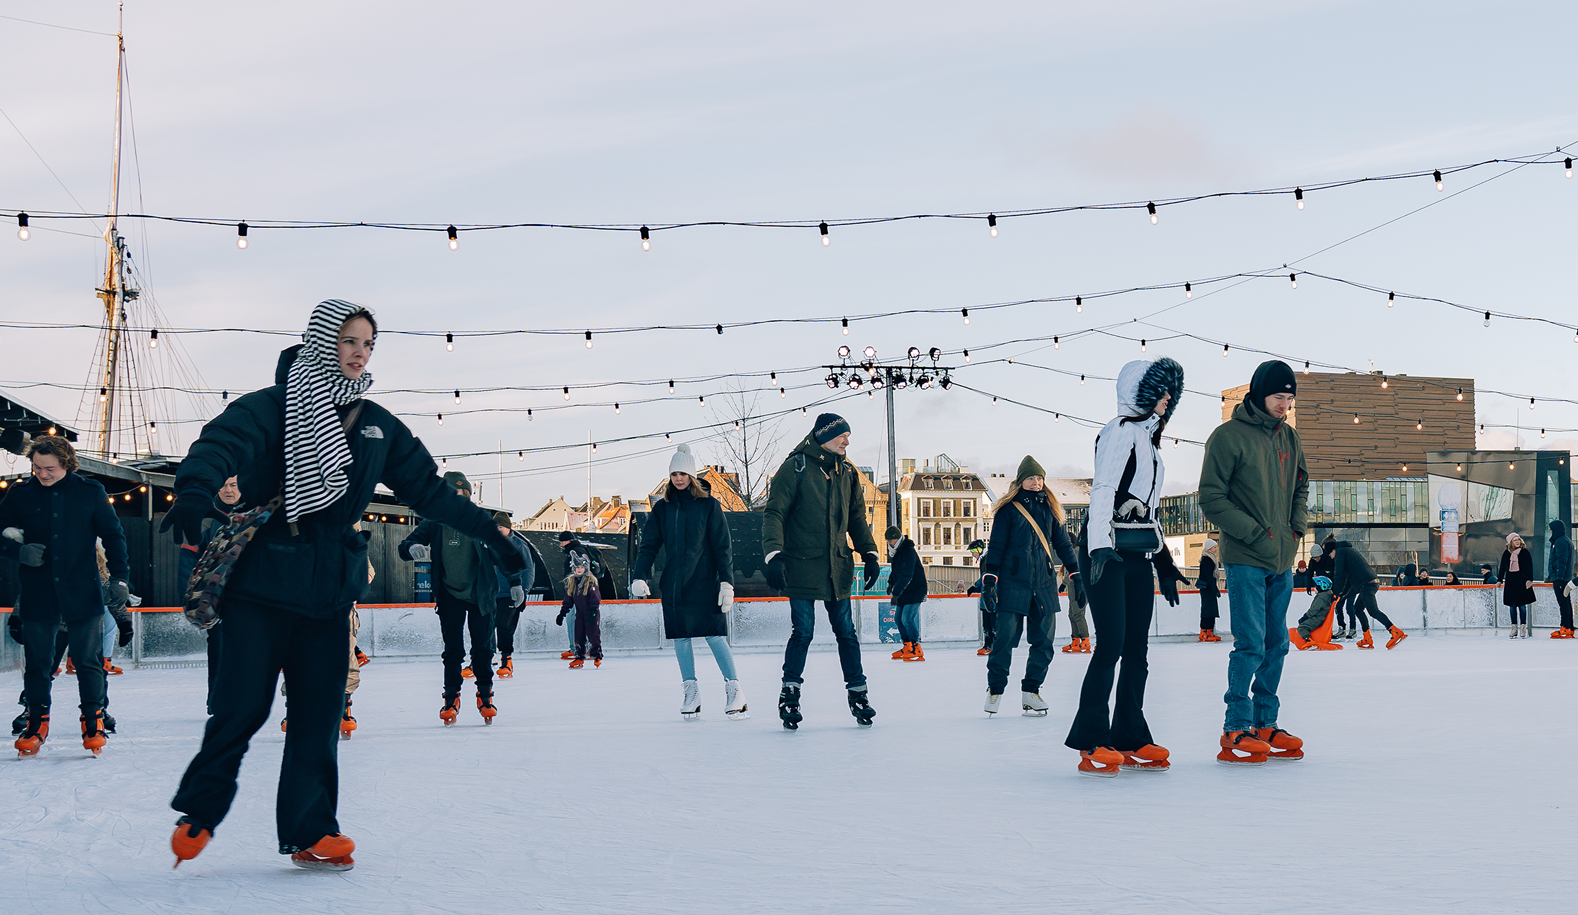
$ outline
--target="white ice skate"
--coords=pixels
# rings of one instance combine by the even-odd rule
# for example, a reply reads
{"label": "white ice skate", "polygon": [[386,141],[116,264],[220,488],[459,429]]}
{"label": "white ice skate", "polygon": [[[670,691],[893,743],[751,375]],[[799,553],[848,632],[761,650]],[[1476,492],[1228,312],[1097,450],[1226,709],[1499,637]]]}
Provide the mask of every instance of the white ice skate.
{"label": "white ice skate", "polygon": [[987,697],[984,707],[984,711],[990,715],[995,715],[999,710],[1002,698],[1002,694],[994,694],[989,691]]}
{"label": "white ice skate", "polygon": [[695,720],[699,719],[701,707],[697,680],[683,680],[684,695],[681,712],[682,717],[686,720]]}
{"label": "white ice skate", "polygon": [[749,718],[746,698],[738,680],[727,680],[725,684],[726,688],[726,717],[732,720],[744,720]]}
{"label": "white ice skate", "polygon": [[1022,717],[1045,717],[1048,713],[1048,706],[1041,698],[1038,693],[1026,691],[1022,693]]}

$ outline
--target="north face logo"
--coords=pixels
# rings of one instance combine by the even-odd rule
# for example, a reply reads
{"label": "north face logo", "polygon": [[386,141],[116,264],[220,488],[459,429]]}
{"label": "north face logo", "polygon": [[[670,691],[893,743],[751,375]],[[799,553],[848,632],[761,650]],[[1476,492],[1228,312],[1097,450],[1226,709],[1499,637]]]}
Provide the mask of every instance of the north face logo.
{"label": "north face logo", "polygon": [[361,431],[364,438],[377,439],[383,439],[384,437],[381,427],[375,426],[364,426]]}

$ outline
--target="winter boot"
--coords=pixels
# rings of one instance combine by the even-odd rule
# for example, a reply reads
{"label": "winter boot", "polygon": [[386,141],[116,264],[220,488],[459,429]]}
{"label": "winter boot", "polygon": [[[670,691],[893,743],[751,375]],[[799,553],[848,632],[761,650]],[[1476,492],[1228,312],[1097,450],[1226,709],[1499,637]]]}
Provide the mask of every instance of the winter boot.
{"label": "winter boot", "polygon": [[1170,768],[1169,751],[1162,747],[1152,744],[1148,744],[1133,751],[1118,751],[1123,759],[1120,768],[1124,770],[1148,772],[1165,772]]}
{"label": "winter boot", "polygon": [[505,655],[496,673],[497,677],[503,679],[513,679],[513,669],[512,660],[509,655]]}
{"label": "winter boot", "polygon": [[1257,766],[1266,763],[1271,750],[1271,745],[1254,736],[1254,732],[1249,730],[1224,732],[1219,742],[1221,749],[1216,759],[1224,764]]}
{"label": "winter boot", "polygon": [[188,816],[182,816],[178,820],[171,838],[171,848],[176,858],[173,868],[178,867],[181,862],[193,859],[201,853],[213,836],[211,829],[202,826]]}
{"label": "winter boot", "polygon": [[1281,729],[1274,727],[1255,729],[1252,733],[1255,738],[1267,744],[1270,748],[1269,759],[1276,761],[1296,761],[1304,759],[1303,740]]}
{"label": "winter boot", "polygon": [[567,650],[562,652],[560,656],[560,660],[569,660],[574,658],[574,652],[571,650]]}
{"label": "winter boot", "polygon": [[917,642],[911,644],[912,654],[904,659],[907,662],[922,662],[926,660],[921,644]]}
{"label": "winter boot", "polygon": [[310,848],[296,852],[291,855],[291,862],[299,867],[317,870],[347,871],[354,867],[354,859],[350,856],[355,846],[352,840],[340,834],[334,834],[322,838]]}
{"label": "winter boot", "polygon": [[1071,641],[1060,650],[1064,653],[1079,653],[1081,639],[1077,637],[1071,637]]}
{"label": "winter boot", "polygon": [[1357,641],[1355,647],[1361,649],[1373,649],[1375,646],[1372,639],[1370,630],[1365,630],[1361,639]]}
{"label": "winter boot", "polygon": [[1396,626],[1392,626],[1389,630],[1393,637],[1386,644],[1387,649],[1392,649],[1408,637],[1405,632]]}
{"label": "winter boot", "polygon": [[913,651],[913,646],[911,642],[906,641],[898,651],[892,652],[891,659],[896,660],[906,660]]}
{"label": "winter boot", "polygon": [[1563,627],[1555,631],[1550,636],[1551,639],[1566,639],[1573,638],[1574,636],[1573,630]]}
{"label": "winter boot", "polygon": [[80,717],[83,739],[83,748],[90,751],[96,756],[100,754],[106,742],[106,736],[103,726],[101,710],[94,710],[90,712],[84,712]]}
{"label": "winter boot", "polygon": [[340,725],[340,735],[342,740],[349,740],[357,727],[356,719],[350,714],[351,701],[347,698],[346,706],[342,714],[342,719]]}
{"label": "winter boot", "polygon": [[1203,630],[1201,641],[1208,642],[1221,642],[1222,638],[1216,634],[1215,635],[1214,629]]}
{"label": "winter boot", "polygon": [[862,686],[857,688],[848,690],[848,701],[851,712],[860,727],[869,728],[875,715],[875,711],[869,703],[866,686]]}
{"label": "winter boot", "polygon": [[34,707],[29,709],[26,726],[14,744],[19,753],[19,758],[29,758],[37,755],[49,732],[49,709],[45,707]]}
{"label": "winter boot", "polygon": [[989,689],[984,707],[984,711],[989,715],[994,715],[999,711],[1002,698],[1002,694],[998,693],[992,693]]}
{"label": "winter boot", "polygon": [[749,718],[748,708],[743,690],[738,680],[727,680],[725,684],[726,690],[726,716],[731,720],[745,720]]}
{"label": "winter boot", "polygon": [[583,657],[575,656],[570,662],[568,666],[571,669],[582,669],[585,663]]}
{"label": "winter boot", "polygon": [[366,666],[371,660],[358,646],[354,652],[356,661],[358,668]]}
{"label": "winter boot", "polygon": [[1022,691],[1022,717],[1045,717],[1048,713],[1048,705],[1043,701],[1038,692],[1032,691]]}
{"label": "winter boot", "polygon": [[979,656],[988,656],[990,653],[990,648],[983,646],[975,653]]}
{"label": "winter boot", "polygon": [[699,719],[701,708],[698,683],[695,679],[683,680],[683,695],[681,713],[683,720],[695,720]]}
{"label": "winter boot", "polygon": [[796,730],[803,719],[800,709],[800,688],[798,684],[784,683],[780,694],[779,707],[780,717],[784,728],[791,731]]}
{"label": "winter boot", "polygon": [[1297,628],[1291,628],[1288,630],[1290,642],[1299,650],[1308,650],[1315,647],[1314,643],[1302,636]]}
{"label": "winter boot", "polygon": [[1089,654],[1093,653],[1093,649],[1091,645],[1089,637],[1082,637],[1080,640],[1080,646],[1079,653]]}
{"label": "winter boot", "polygon": [[485,691],[479,689],[476,698],[477,708],[484,721],[484,725],[491,725],[497,712],[493,702],[493,696],[491,690]]}
{"label": "winter boot", "polygon": [[461,669],[461,674],[464,679],[473,679],[475,675],[473,669],[469,664]]}
{"label": "winter boot", "polygon": [[458,705],[459,695],[444,693],[444,704],[439,714],[444,726],[448,727],[453,726],[458,716]]}
{"label": "winter boot", "polygon": [[113,665],[110,658],[107,657],[103,659],[103,667],[106,675],[121,675],[125,672],[120,668]]}
{"label": "winter boot", "polygon": [[1089,751],[1080,751],[1081,760],[1078,766],[1079,775],[1108,778],[1117,776],[1123,756],[1111,748],[1099,747]]}

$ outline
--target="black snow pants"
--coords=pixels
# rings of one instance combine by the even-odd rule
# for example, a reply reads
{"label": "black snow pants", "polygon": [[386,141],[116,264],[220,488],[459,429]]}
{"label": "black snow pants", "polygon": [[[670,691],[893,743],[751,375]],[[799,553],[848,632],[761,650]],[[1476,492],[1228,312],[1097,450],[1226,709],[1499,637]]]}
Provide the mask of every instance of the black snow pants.
{"label": "black snow pants", "polygon": [[1574,616],[1572,599],[1564,593],[1568,584],[1568,579],[1558,579],[1553,585],[1560,614],[1560,626],[1571,631],[1574,627]]}
{"label": "black snow pants", "polygon": [[1350,606],[1350,612],[1356,615],[1364,631],[1369,632],[1371,627],[1366,616],[1366,611],[1388,630],[1392,629],[1392,622],[1386,615],[1379,610],[1376,599],[1377,587],[1372,585],[1360,588],[1357,592],[1351,595],[1352,602]]}
{"label": "black snow pants", "polygon": [[497,602],[495,613],[497,645],[498,650],[505,659],[511,657],[514,651],[514,636],[521,613],[521,607],[511,607],[509,598],[499,598]]}
{"label": "black snow pants", "polygon": [[475,604],[450,598],[440,602],[436,611],[439,619],[444,648],[442,654],[445,696],[459,696],[463,682],[462,669],[466,653],[464,639],[468,630],[471,638],[470,658],[479,693],[491,695],[493,671],[491,665],[494,648],[494,621],[492,612],[485,612]]}
{"label": "black snow pants", "polygon": [[[1154,742],[1143,712],[1144,693],[1148,674],[1148,637],[1154,602],[1153,566],[1143,554],[1120,552],[1123,562],[1107,564],[1100,579],[1086,586],[1097,641],[1083,680],[1078,710],[1064,745],[1085,752],[1102,746],[1129,752]],[[1089,558],[1082,549],[1079,559],[1084,580],[1089,581]],[[1109,699],[1112,695],[1115,667],[1117,671],[1117,692],[1109,723]]]}
{"label": "black snow pants", "polygon": [[[97,612],[89,618],[66,621],[67,651],[76,669],[80,708],[83,713],[104,709],[106,678],[102,657],[103,613]],[[24,668],[24,694],[29,707],[49,708],[52,700],[52,678],[60,656],[57,652],[57,639],[62,619],[57,613],[43,619],[23,619],[25,663]]]}

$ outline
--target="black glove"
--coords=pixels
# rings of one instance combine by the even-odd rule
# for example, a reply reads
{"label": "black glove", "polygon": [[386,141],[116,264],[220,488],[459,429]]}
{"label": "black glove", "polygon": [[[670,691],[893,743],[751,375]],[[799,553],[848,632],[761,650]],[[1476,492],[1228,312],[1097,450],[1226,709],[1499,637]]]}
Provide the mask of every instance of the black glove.
{"label": "black glove", "polygon": [[133,628],[129,619],[125,619],[116,621],[118,632],[117,644],[121,647],[125,647],[129,645],[133,638]]}
{"label": "black glove", "polygon": [[118,580],[112,580],[109,584],[109,596],[112,602],[121,605],[123,608],[129,599],[129,588],[126,582]]}
{"label": "black glove", "polygon": [[1125,561],[1113,548],[1101,548],[1091,552],[1090,557],[1091,582],[1093,586],[1098,583],[1106,566],[1110,563]]}
{"label": "black glove", "polygon": [[1177,606],[1180,602],[1180,600],[1177,588],[1178,580],[1170,576],[1163,575],[1158,578],[1159,586],[1159,590],[1169,606]]}
{"label": "black glove", "polygon": [[561,610],[556,618],[556,625],[562,626],[566,617],[573,607],[573,601],[567,597],[561,606]]}
{"label": "black glove", "polygon": [[7,615],[7,627],[11,638],[19,644],[23,644],[24,638],[23,624],[18,613],[14,607],[11,612]]}
{"label": "black glove", "polygon": [[881,571],[880,559],[877,553],[871,552],[862,555],[865,562],[864,573],[864,589],[869,590],[875,586],[880,577]]}
{"label": "black glove", "polygon": [[174,536],[178,545],[183,542],[194,545],[200,545],[202,541],[202,521],[212,509],[213,503],[212,497],[195,491],[179,494],[167,512],[160,528],[161,533],[174,530]]}
{"label": "black glove", "polygon": [[764,576],[768,584],[773,590],[781,592],[786,588],[785,570],[781,551],[770,560],[764,568]]}
{"label": "black glove", "polygon": [[24,565],[32,567],[38,567],[42,565],[46,548],[44,544],[26,543],[19,548],[19,561]]}
{"label": "black glove", "polygon": [[981,598],[984,608],[989,612],[996,612],[998,601],[997,575],[989,574],[983,577],[983,584],[981,592]]}

